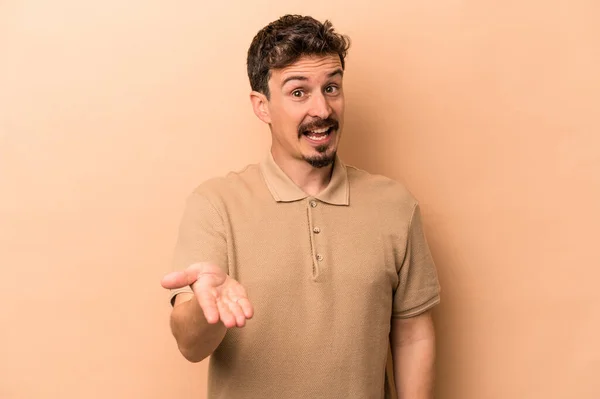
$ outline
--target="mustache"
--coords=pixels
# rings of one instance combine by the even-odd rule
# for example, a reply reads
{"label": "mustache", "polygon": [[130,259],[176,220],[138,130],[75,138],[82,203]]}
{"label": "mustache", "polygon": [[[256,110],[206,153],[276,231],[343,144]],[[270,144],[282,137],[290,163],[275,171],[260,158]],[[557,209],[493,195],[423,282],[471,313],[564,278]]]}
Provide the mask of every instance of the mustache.
{"label": "mustache", "polygon": [[304,133],[311,130],[316,130],[326,128],[332,128],[336,131],[339,127],[339,122],[335,119],[331,117],[327,117],[329,118],[315,120],[308,123],[302,124],[298,127],[298,138]]}

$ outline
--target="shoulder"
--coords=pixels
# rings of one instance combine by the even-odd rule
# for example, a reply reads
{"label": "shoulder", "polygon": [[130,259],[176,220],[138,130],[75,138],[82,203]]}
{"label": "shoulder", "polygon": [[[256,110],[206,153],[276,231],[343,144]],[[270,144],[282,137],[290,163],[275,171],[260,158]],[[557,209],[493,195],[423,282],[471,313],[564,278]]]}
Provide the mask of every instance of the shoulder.
{"label": "shoulder", "polygon": [[382,205],[388,204],[396,208],[404,208],[410,211],[418,204],[417,200],[404,184],[398,181],[383,175],[369,172],[352,165],[345,165],[347,170],[348,179],[351,192],[362,198],[371,201],[375,201]]}
{"label": "shoulder", "polygon": [[242,197],[251,193],[257,190],[257,185],[261,183],[262,178],[258,164],[249,164],[240,169],[228,172],[227,174],[210,178],[197,185],[191,192],[191,196],[196,197],[201,197],[210,202],[216,205],[234,197]]}

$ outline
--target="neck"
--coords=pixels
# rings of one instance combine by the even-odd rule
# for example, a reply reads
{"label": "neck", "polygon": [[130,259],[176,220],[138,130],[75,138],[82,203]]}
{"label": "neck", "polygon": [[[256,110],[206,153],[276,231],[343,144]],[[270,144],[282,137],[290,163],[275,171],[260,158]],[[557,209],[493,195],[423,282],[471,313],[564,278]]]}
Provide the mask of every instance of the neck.
{"label": "neck", "polygon": [[319,168],[314,167],[304,160],[291,158],[282,156],[275,151],[271,150],[272,155],[275,162],[290,179],[307,194],[313,196],[318,194],[327,187],[330,181],[333,168],[333,164],[325,167]]}

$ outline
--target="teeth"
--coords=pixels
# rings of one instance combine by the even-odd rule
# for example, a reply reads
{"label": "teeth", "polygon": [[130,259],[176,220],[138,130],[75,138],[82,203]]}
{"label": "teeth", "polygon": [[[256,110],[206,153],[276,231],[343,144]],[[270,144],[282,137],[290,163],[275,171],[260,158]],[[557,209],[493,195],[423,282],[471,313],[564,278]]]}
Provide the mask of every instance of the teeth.
{"label": "teeth", "polygon": [[308,138],[315,141],[321,141],[326,139],[327,137],[327,135],[322,135],[316,136],[312,135],[308,135]]}
{"label": "teeth", "polygon": [[323,141],[327,139],[328,135],[328,131],[329,131],[331,127],[328,127],[316,130],[312,130],[305,133],[308,138],[314,141]]}

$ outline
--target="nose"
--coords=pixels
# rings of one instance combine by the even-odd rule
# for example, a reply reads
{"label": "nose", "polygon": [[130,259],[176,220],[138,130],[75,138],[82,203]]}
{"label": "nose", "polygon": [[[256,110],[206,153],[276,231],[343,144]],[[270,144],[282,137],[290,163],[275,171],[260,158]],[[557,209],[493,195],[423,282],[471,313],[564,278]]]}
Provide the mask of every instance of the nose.
{"label": "nose", "polygon": [[317,94],[312,96],[311,101],[310,116],[319,118],[323,119],[327,119],[331,114],[332,110],[326,97],[322,94]]}

